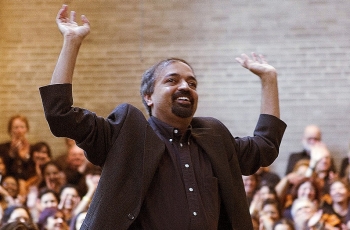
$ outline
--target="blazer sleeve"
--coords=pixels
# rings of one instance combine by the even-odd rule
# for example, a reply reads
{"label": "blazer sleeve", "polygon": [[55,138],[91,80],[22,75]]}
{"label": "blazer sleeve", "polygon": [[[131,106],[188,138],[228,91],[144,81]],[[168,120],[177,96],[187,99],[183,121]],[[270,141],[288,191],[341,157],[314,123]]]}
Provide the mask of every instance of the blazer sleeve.
{"label": "blazer sleeve", "polygon": [[265,114],[261,114],[253,134],[253,136],[250,136],[241,138],[235,137],[238,158],[241,169],[243,175],[248,175],[254,173],[262,166],[264,167],[268,166],[274,162],[277,157],[279,153],[279,149],[282,139],[284,133],[287,126],[283,121],[271,115]]}
{"label": "blazer sleeve", "polygon": [[77,107],[73,107],[72,86],[71,84],[56,84],[42,87],[39,88],[45,115],[51,131],[56,137],[67,137],[75,140],[78,146],[85,150],[85,153],[88,159],[94,164],[102,166],[104,163],[107,154],[118,134],[126,114],[122,108],[115,108],[117,114],[106,119],[98,116],[94,113],[85,109]]}

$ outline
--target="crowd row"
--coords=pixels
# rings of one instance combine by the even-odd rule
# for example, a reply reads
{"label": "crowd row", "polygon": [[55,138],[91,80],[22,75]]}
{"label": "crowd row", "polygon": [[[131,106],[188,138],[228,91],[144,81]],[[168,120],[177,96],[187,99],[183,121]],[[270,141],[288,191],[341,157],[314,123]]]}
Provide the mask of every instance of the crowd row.
{"label": "crowd row", "polygon": [[1,177],[0,196],[0,209],[1,229],[16,229],[23,225],[23,229],[43,229],[47,230],[58,229],[79,229],[84,219],[91,200],[96,189],[101,173],[101,168],[93,165],[86,160],[83,150],[77,146],[74,140],[66,138],[66,142],[67,151],[57,157],[53,158],[49,144],[44,141],[31,144],[26,137],[29,130],[29,123],[26,117],[21,115],[16,115],[10,118],[8,125],[8,132],[11,138],[8,142],[0,144],[0,173]]}
{"label": "crowd row", "polygon": [[255,174],[248,176],[242,176],[249,205],[251,217],[256,229],[275,230],[288,230],[323,229],[335,230],[339,229],[343,230],[350,229],[350,171],[349,158],[345,157],[341,163],[339,172],[337,171],[331,153],[325,144],[321,141],[321,131],[319,127],[314,125],[309,125],[305,129],[302,141],[304,149],[300,152],[290,153],[285,176],[281,178],[275,173],[270,171],[269,168],[260,168]]}

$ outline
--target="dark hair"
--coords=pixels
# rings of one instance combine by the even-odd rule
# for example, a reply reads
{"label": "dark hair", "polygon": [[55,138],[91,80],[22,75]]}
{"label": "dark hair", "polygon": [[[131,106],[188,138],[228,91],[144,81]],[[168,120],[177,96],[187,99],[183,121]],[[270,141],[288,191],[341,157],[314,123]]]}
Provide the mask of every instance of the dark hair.
{"label": "dark hair", "polygon": [[44,173],[44,172],[49,165],[52,165],[56,167],[59,171],[63,171],[62,167],[57,163],[54,161],[50,161],[40,166],[40,168],[43,175]]}
{"label": "dark hair", "polygon": [[14,120],[19,119],[25,123],[28,131],[29,131],[29,124],[28,120],[25,116],[21,115],[15,115],[13,116],[12,116],[8,122],[8,133],[10,134],[12,129],[12,125],[14,121]]}
{"label": "dark hair", "polygon": [[13,175],[9,174],[5,176],[2,178],[0,185],[1,183],[2,187],[4,182],[7,178],[12,178],[14,179],[16,183],[18,188],[17,192],[17,196],[18,195],[20,188],[20,182],[18,178],[19,177],[17,177]]}
{"label": "dark hair", "polygon": [[278,199],[273,199],[269,198],[269,199],[264,200],[261,206],[261,210],[267,205],[273,205],[277,208],[279,216],[280,219],[282,216],[282,210],[281,205]]}
{"label": "dark hair", "polygon": [[24,223],[20,221],[16,221],[14,222],[8,223],[2,226],[1,226],[0,230],[38,230],[38,228],[35,223]]}
{"label": "dark hair", "polygon": [[35,152],[39,152],[43,147],[46,147],[47,149],[47,154],[51,159],[52,157],[51,149],[48,143],[41,141],[43,142],[38,142],[36,143],[31,147],[30,156],[33,157],[33,153]]}
{"label": "dark hair", "polygon": [[79,187],[73,184],[64,184],[66,185],[62,186],[59,192],[59,195],[61,195],[64,189],[68,188],[72,188],[76,190],[79,196],[80,196],[78,188]]}
{"label": "dark hair", "polygon": [[30,222],[34,221],[32,219],[32,218],[31,214],[28,208],[24,206],[20,205],[14,205],[7,207],[4,211],[3,216],[1,221],[2,225],[7,224],[9,220],[12,213],[17,209],[24,209],[27,213],[30,219]]}
{"label": "dark hair", "polygon": [[154,87],[156,78],[160,70],[164,68],[166,66],[172,63],[176,62],[180,62],[184,63],[190,67],[193,72],[193,69],[189,63],[182,59],[178,58],[169,58],[164,60],[163,60],[154,65],[144,72],[142,76],[140,92],[142,99],[142,101],[148,112],[149,116],[153,115],[152,114],[151,109],[147,104],[147,103],[144,98],[147,95],[152,95],[154,91]]}
{"label": "dark hair", "polygon": [[49,194],[49,193],[53,194],[55,198],[56,198],[58,202],[60,201],[59,196],[55,191],[51,189],[44,188],[40,190],[38,196],[39,199],[41,199],[43,195],[44,196],[45,194]]}
{"label": "dark hair", "polygon": [[298,197],[298,191],[301,185],[307,182],[311,183],[315,190],[315,198],[316,200],[320,200],[321,192],[321,188],[319,184],[314,179],[310,178],[303,178],[303,179],[298,182],[298,183],[293,186],[290,193],[292,197],[293,201],[294,200]]}

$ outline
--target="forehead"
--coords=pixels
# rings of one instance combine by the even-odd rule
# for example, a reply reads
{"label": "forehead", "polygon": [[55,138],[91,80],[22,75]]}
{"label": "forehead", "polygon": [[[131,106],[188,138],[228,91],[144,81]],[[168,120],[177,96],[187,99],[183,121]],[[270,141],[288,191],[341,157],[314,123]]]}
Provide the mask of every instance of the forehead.
{"label": "forehead", "polygon": [[155,73],[157,78],[160,77],[165,77],[170,75],[175,74],[190,76],[195,78],[195,76],[192,68],[187,64],[181,61],[177,60],[170,60],[172,61],[165,62],[159,66],[158,67]]}

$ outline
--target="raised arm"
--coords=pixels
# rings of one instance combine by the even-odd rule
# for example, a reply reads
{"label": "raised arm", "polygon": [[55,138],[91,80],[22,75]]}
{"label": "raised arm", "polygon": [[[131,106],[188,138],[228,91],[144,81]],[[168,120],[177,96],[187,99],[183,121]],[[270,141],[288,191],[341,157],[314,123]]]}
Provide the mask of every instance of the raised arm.
{"label": "raised arm", "polygon": [[241,65],[249,70],[253,73],[260,77],[261,81],[262,88],[261,109],[261,114],[269,114],[274,116],[280,119],[280,113],[278,93],[277,74],[276,70],[273,66],[269,65],[263,56],[252,53],[252,58],[245,54],[243,54],[239,57],[235,58]]}
{"label": "raised arm", "polygon": [[82,27],[78,25],[75,20],[76,13],[73,11],[70,12],[70,16],[68,16],[68,6],[64,4],[59,11],[56,18],[56,22],[60,31],[62,34],[64,39],[63,46],[51,79],[51,84],[55,84],[72,83],[73,74],[78,53],[80,47],[84,38],[87,36],[90,31],[90,27],[88,19],[84,15],[80,16],[83,23]]}

